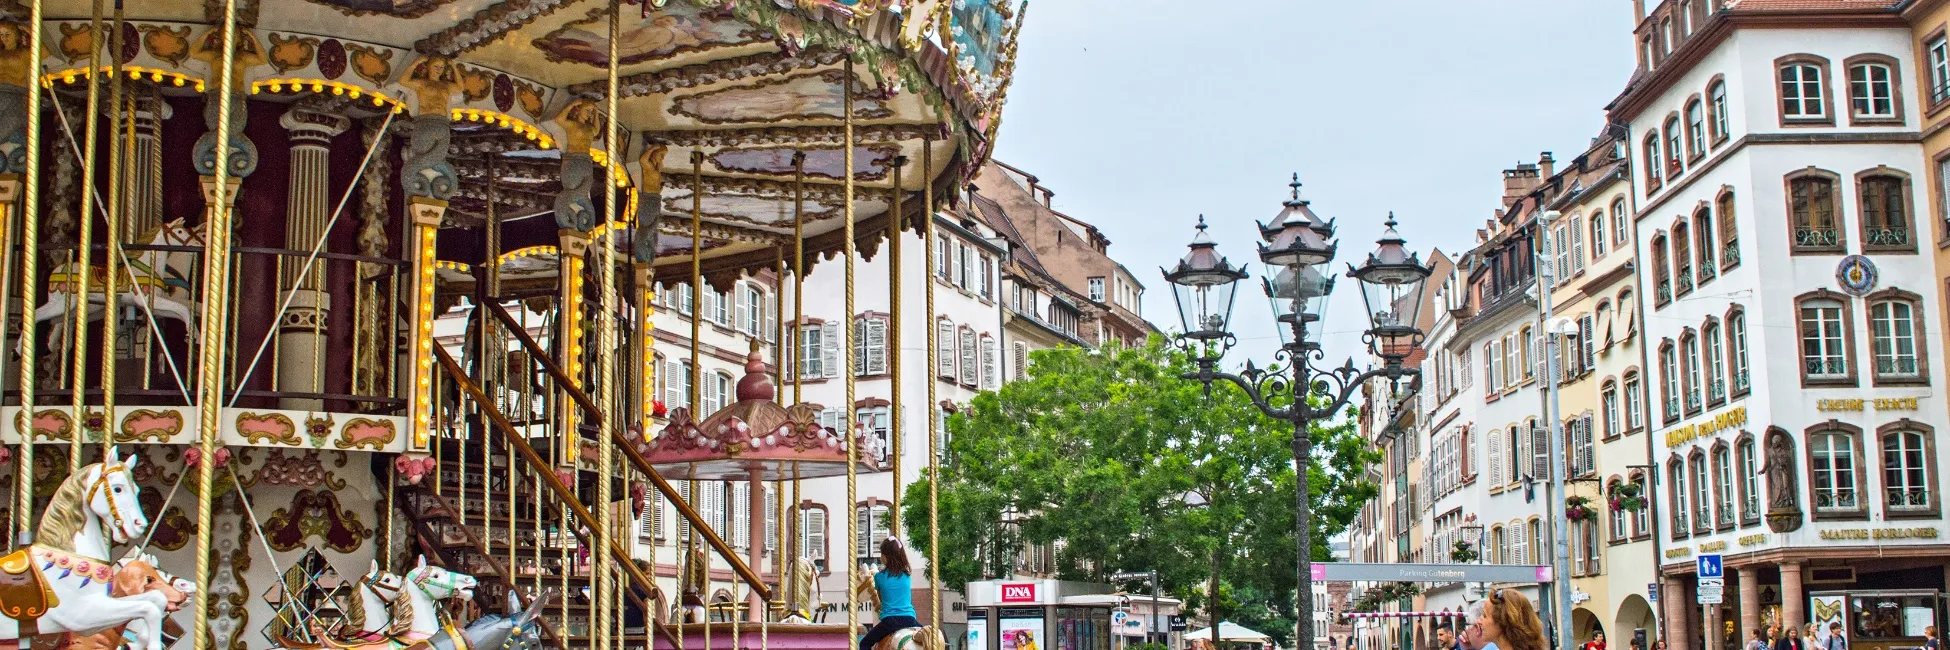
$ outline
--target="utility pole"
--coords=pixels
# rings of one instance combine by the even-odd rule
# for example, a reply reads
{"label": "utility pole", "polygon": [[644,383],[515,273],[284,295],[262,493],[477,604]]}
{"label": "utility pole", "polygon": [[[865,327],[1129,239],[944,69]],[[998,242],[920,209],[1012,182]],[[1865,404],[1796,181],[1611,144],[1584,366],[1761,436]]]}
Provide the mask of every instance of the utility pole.
{"label": "utility pole", "polygon": [[[1552,523],[1551,529],[1553,554],[1552,571],[1554,593],[1552,610],[1558,650],[1571,650],[1571,586],[1567,569],[1569,565],[1569,547],[1568,524],[1564,503],[1565,485],[1565,455],[1557,377],[1561,371],[1561,334],[1550,326],[1553,308],[1552,287],[1555,283],[1554,259],[1547,257],[1538,264],[1540,271],[1537,275],[1541,318],[1544,324],[1546,370],[1540,385],[1546,393],[1549,436],[1549,463],[1550,481],[1546,499],[1546,513]],[[1546,255],[1559,244],[1551,240],[1551,225],[1563,217],[1558,211],[1543,211],[1539,218],[1539,240],[1545,243],[1541,252]]]}

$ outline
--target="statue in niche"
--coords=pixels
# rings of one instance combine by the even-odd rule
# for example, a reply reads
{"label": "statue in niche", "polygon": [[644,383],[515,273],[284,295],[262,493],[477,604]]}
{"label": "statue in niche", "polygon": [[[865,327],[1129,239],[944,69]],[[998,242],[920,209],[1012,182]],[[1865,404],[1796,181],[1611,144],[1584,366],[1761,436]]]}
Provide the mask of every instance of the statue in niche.
{"label": "statue in niche", "polygon": [[1766,518],[1770,529],[1778,533],[1791,532],[1800,528],[1802,521],[1802,513],[1798,504],[1798,477],[1795,458],[1794,442],[1788,433],[1778,428],[1770,428],[1766,435],[1765,449],[1766,463],[1760,472],[1767,477],[1768,493],[1768,503]]}

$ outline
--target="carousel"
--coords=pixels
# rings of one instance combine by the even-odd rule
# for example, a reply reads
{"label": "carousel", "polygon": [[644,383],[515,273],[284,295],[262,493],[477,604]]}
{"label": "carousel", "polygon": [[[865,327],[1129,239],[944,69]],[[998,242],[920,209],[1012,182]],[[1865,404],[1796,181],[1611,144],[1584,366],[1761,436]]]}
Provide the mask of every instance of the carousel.
{"label": "carousel", "polygon": [[[854,265],[866,255],[890,254],[894,318],[932,319],[932,281],[924,310],[899,309],[901,240],[916,238],[931,259],[936,211],[950,208],[993,147],[1025,8],[1000,0],[0,0],[0,418],[0,522],[0,646],[113,650],[691,648],[840,650],[857,646],[861,589],[839,608],[818,602],[814,564],[786,551],[797,517],[751,536],[778,541],[774,554],[734,547],[685,497],[712,483],[750,485],[754,512],[798,502],[802,480],[844,476],[851,503],[859,474],[903,469],[877,465],[871,439],[849,411],[831,428],[802,400],[785,329],[750,346],[733,403],[708,413],[694,390],[687,404],[661,404],[655,316],[669,291],[701,292],[762,274],[790,291],[797,324],[807,303],[854,306]],[[642,549],[633,530],[658,495],[686,526],[676,553]],[[803,279],[819,261],[846,275],[846,296],[806,296]],[[940,648],[938,589],[931,626],[882,643],[890,650]],[[699,359],[699,318],[690,318],[689,355]],[[853,328],[842,328],[847,366],[856,354]],[[855,518],[846,517],[847,555],[855,558]],[[939,444],[938,418],[928,416],[927,444]],[[437,324],[459,322],[460,336],[438,336]]]}

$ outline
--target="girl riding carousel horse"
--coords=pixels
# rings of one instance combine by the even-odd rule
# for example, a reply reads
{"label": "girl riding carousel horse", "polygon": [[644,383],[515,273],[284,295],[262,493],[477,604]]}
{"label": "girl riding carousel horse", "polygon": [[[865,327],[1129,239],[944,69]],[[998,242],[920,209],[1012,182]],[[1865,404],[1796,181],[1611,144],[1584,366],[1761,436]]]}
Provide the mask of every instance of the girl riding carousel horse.
{"label": "girl riding carousel horse", "polygon": [[883,569],[872,576],[872,587],[878,603],[879,621],[861,638],[859,647],[865,650],[871,650],[882,640],[904,629],[920,627],[912,601],[912,591],[909,561],[904,548],[898,538],[890,536],[883,541],[879,549]]}

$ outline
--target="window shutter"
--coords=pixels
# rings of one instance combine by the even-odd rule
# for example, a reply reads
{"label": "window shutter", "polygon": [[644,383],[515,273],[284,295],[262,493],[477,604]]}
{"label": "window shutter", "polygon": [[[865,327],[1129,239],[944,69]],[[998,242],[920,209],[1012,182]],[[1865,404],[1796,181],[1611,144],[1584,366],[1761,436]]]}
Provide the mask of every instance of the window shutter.
{"label": "window shutter", "polygon": [[826,511],[818,509],[805,509],[804,541],[803,553],[808,559],[821,560],[826,559],[826,536],[827,530]]}
{"label": "window shutter", "polygon": [[969,386],[976,386],[979,379],[978,352],[974,330],[965,328],[960,331],[960,383]]}
{"label": "window shutter", "polygon": [[[1500,432],[1492,431],[1489,438],[1488,456],[1494,461],[1502,458],[1502,436]],[[1490,481],[1492,485],[1499,485],[1505,482],[1503,475],[1503,463],[1493,461],[1490,465]]]}
{"label": "window shutter", "polygon": [[[678,482],[680,496],[684,502],[692,507],[695,512],[699,504],[692,494],[689,481]],[[678,519],[677,536],[679,540],[688,540],[691,535],[691,524],[689,519],[680,515]]]}
{"label": "window shutter", "polygon": [[742,484],[734,484],[734,493],[735,503],[731,504],[731,511],[734,515],[733,520],[735,524],[735,535],[738,541],[738,546],[745,548],[750,548],[750,510],[748,506],[750,502],[750,485]]}
{"label": "window shutter", "polygon": [[1549,440],[1547,427],[1533,427],[1530,446],[1532,455],[1531,476],[1540,478],[1549,476]]}
{"label": "window shutter", "polygon": [[1594,316],[1590,314],[1581,315],[1579,322],[1580,340],[1582,346],[1583,368],[1587,371],[1595,369],[1595,358],[1597,346],[1595,337],[1596,331]]}
{"label": "window shutter", "polygon": [[1582,473],[1588,474],[1595,471],[1594,427],[1594,415],[1587,413],[1582,419],[1580,425],[1580,446],[1579,450]]}
{"label": "window shutter", "polygon": [[765,524],[763,532],[763,542],[765,550],[769,552],[776,551],[778,536],[780,532],[779,523],[779,507],[782,494],[765,494],[766,505],[765,509],[766,515]]}
{"label": "window shutter", "polygon": [[1028,350],[1026,344],[1017,341],[1013,346],[1014,359],[1012,380],[1020,380],[1026,378],[1027,358]]}
{"label": "window shutter", "polygon": [[664,365],[665,375],[665,394],[663,398],[666,406],[672,409],[685,405],[682,400],[681,390],[682,386],[682,365],[676,361],[666,361]]}
{"label": "window shutter", "polygon": [[870,344],[867,332],[869,328],[867,319],[863,317],[855,317],[852,324],[853,330],[852,344],[854,353],[853,366],[853,373],[857,376],[865,375],[869,366],[869,354]]}
{"label": "window shutter", "polygon": [[871,318],[866,320],[867,373],[875,375],[887,374],[887,360],[888,350],[887,331],[888,323],[885,319]]}
{"label": "window shutter", "polygon": [[1555,381],[1556,377],[1550,377],[1548,371],[1548,361],[1545,355],[1547,348],[1546,341],[1550,335],[1547,330],[1542,335],[1531,337],[1528,343],[1530,349],[1529,353],[1531,358],[1537,366],[1535,371],[1537,375]]}
{"label": "window shutter", "polygon": [[872,508],[870,520],[871,525],[870,544],[864,552],[868,555],[875,555],[880,544],[884,542],[890,535],[889,506],[880,505]]}
{"label": "window shutter", "polygon": [[666,517],[665,510],[667,506],[666,500],[661,491],[657,491],[653,497],[652,515],[651,519],[652,535],[654,539],[663,539],[665,535],[665,521]]}
{"label": "window shutter", "polygon": [[821,358],[822,356],[823,377],[830,378],[838,377],[841,365],[841,355],[840,351],[841,337],[840,322],[829,322],[822,325]]}
{"label": "window shutter", "polygon": [[749,334],[757,334],[746,327],[754,321],[754,309],[758,307],[753,300],[752,292],[746,287],[741,285],[737,290],[737,312],[736,316],[739,329],[744,330]]}
{"label": "window shutter", "polygon": [[654,508],[646,504],[644,511],[640,512],[635,522],[636,534],[638,539],[642,541],[648,541],[654,539],[654,525],[655,515]]}
{"label": "window shutter", "polygon": [[871,517],[870,510],[865,507],[856,507],[856,512],[854,533],[855,539],[855,552],[857,557],[872,557],[871,542],[872,533],[871,526]]}
{"label": "window shutter", "polygon": [[1514,549],[1511,555],[1511,562],[1517,564],[1529,564],[1529,546],[1528,541],[1529,537],[1526,530],[1526,522],[1519,521],[1512,524],[1511,532],[1513,539]]}
{"label": "window shutter", "polygon": [[981,348],[981,354],[982,388],[986,390],[993,390],[998,386],[997,375],[997,344],[993,338],[983,338]]}
{"label": "window shutter", "polygon": [[937,323],[936,353],[938,366],[937,371],[938,376],[952,379],[956,376],[955,334],[954,327],[950,321],[942,320]]}
{"label": "window shutter", "polygon": [[775,301],[767,299],[761,292],[761,299],[764,304],[763,340],[776,343],[779,324],[777,305]]}
{"label": "window shutter", "polygon": [[1571,241],[1572,256],[1572,268],[1574,273],[1583,271],[1585,266],[1583,229],[1574,223],[1568,225],[1569,236]]}

